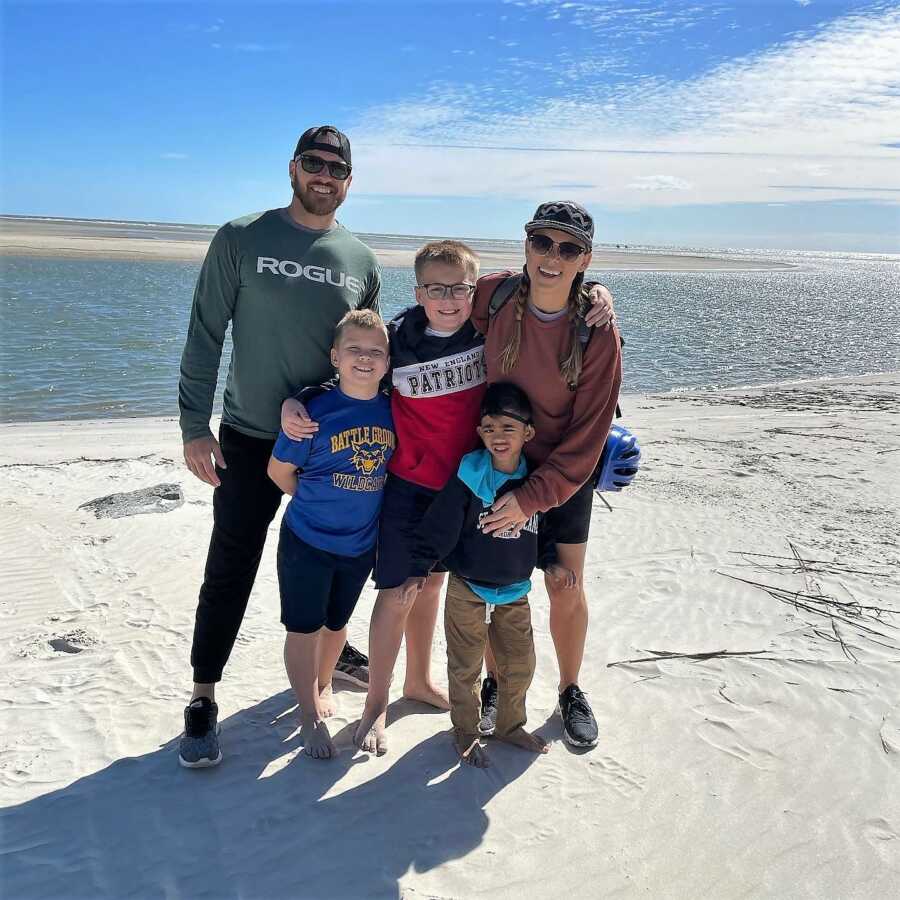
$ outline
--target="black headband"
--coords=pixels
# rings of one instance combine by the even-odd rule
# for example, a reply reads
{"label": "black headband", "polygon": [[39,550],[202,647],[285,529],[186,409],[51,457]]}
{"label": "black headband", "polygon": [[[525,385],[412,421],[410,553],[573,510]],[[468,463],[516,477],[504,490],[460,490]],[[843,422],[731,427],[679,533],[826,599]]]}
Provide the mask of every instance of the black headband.
{"label": "black headband", "polygon": [[508,417],[527,425],[532,425],[532,421],[530,417],[525,417],[515,412],[505,409],[499,408],[483,409],[481,415],[482,416],[500,416],[500,415]]}

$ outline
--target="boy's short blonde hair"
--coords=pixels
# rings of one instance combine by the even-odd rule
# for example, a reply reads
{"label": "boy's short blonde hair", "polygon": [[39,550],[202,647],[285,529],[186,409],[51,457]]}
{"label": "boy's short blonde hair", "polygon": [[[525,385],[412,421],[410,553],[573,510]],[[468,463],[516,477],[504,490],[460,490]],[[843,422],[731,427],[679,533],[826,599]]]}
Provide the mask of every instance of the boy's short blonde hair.
{"label": "boy's short blonde hair", "polygon": [[388,340],[388,333],[384,321],[378,313],[370,309],[356,309],[345,314],[335,327],[333,346],[338,347],[344,330],[349,327],[356,327],[367,330],[379,330],[383,332],[386,340]]}
{"label": "boy's short blonde hair", "polygon": [[424,267],[429,263],[436,262],[459,267],[465,271],[467,277],[473,280],[477,278],[480,264],[479,258],[472,249],[462,242],[453,240],[430,241],[416,253],[414,265],[417,282],[421,279]]}

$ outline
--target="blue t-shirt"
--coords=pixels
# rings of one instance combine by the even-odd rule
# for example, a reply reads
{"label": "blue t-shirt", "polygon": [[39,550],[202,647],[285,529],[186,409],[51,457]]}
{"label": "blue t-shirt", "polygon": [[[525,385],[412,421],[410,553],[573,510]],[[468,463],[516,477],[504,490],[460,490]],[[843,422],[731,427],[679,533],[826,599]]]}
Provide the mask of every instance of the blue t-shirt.
{"label": "blue t-shirt", "polygon": [[307,404],[308,413],[319,425],[319,430],[312,439],[295,441],[280,432],[273,451],[275,459],[293,464],[299,469],[297,490],[285,513],[285,523],[303,541],[322,550],[346,556],[360,556],[375,545],[387,463],[396,445],[388,397],[381,393],[371,400],[352,399],[337,388],[313,397]]}

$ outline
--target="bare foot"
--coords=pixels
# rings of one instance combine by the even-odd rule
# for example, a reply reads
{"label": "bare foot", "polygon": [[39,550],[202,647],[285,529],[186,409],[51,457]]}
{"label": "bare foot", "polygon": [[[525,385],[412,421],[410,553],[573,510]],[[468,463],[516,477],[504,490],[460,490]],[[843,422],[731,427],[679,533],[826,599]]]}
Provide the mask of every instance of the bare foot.
{"label": "bare foot", "polygon": [[436,687],[430,682],[415,685],[404,684],[403,697],[430,705],[441,710],[450,710],[449,698],[446,692]]}
{"label": "bare foot", "polygon": [[490,766],[491,762],[485,747],[481,744],[478,735],[470,735],[455,729],[454,734],[454,740],[461,762],[479,768],[486,768]]}
{"label": "bare foot", "polygon": [[353,739],[356,746],[366,752],[377,752],[381,755],[387,751],[387,740],[384,733],[385,729],[387,701],[381,702],[374,699],[370,693],[367,697],[363,713]]}
{"label": "bare foot", "polygon": [[335,755],[335,749],[325,722],[321,721],[305,720],[301,726],[300,737],[305,753],[309,756],[316,759],[328,759]]}
{"label": "bare foot", "polygon": [[549,752],[549,744],[536,734],[529,733],[521,727],[504,736],[495,735],[495,739],[508,743],[534,753],[545,754]]}
{"label": "bare foot", "polygon": [[337,702],[334,696],[331,682],[319,688],[319,713],[322,718],[328,718],[334,716],[337,711]]}
{"label": "bare foot", "polygon": [[377,718],[368,732],[362,733],[362,722],[354,735],[354,742],[359,749],[369,753],[375,753],[380,756],[387,752],[388,744],[385,731],[386,713],[382,713]]}

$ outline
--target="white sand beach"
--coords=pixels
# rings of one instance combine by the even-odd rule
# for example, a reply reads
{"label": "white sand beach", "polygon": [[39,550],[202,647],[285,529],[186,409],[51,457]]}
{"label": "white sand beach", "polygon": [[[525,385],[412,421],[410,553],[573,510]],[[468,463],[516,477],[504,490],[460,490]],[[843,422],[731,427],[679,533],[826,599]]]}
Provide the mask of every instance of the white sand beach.
{"label": "white sand beach", "polygon": [[[187,771],[177,766],[176,747],[190,680],[188,660],[194,611],[211,524],[211,488],[187,475],[174,419],[144,419],[0,425],[0,543],[3,573],[0,786],[3,895],[12,898],[351,898],[693,897],[890,898],[900,894],[900,373],[715,393],[624,397],[624,420],[642,441],[645,464],[631,489],[595,502],[586,578],[592,619],[581,682],[599,715],[600,745],[577,753],[561,741],[546,593],[537,580],[531,603],[539,665],[528,703],[530,725],[553,743],[541,759],[507,746],[492,746],[493,768],[482,771],[456,765],[447,715],[399,698],[397,677],[389,722],[390,753],[377,759],[354,752],[350,734],[364,702],[362,692],[339,689],[335,760],[314,762],[299,752],[293,703],[282,667],[273,531],[246,618],[218,697],[225,759],[216,770]],[[101,519],[80,505],[110,493],[180,485],[185,501],[159,499],[156,512]],[[351,640],[364,649],[374,592],[369,584],[351,622]],[[439,629],[433,670],[444,684],[445,645]]]}
{"label": "white sand beach", "polygon": [[[209,228],[202,226],[104,222],[87,220],[44,219],[6,216],[0,218],[0,256],[27,256],[80,259],[200,261],[204,259],[212,233]],[[791,265],[750,258],[731,259],[718,256],[594,248],[592,269],[631,271],[758,271],[791,269]],[[380,264],[387,267],[412,268],[416,251],[408,247],[409,239],[398,241],[382,235],[359,235],[370,244]],[[486,248],[477,243],[482,269],[520,268],[523,258],[522,253]]]}

